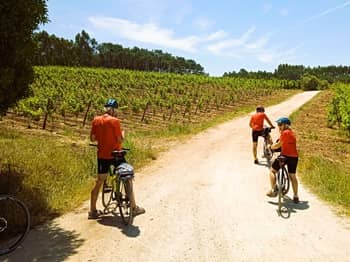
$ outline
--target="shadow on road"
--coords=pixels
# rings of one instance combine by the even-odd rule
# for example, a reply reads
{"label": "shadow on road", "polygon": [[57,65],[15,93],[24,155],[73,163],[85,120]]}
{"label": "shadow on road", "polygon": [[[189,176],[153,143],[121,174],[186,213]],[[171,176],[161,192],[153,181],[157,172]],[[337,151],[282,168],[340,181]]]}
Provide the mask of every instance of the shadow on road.
{"label": "shadow on road", "polygon": [[102,225],[116,227],[120,229],[122,233],[129,237],[133,237],[134,238],[139,236],[140,234],[140,232],[139,227],[132,225],[126,226],[123,222],[120,216],[116,214],[109,214],[105,216],[103,216],[96,221]]}
{"label": "shadow on road", "polygon": [[[292,199],[287,196],[285,196],[284,199],[282,213],[280,214],[282,218],[284,218],[286,219],[290,217],[291,213],[296,213],[301,210],[305,210],[309,208],[310,207],[308,201],[300,201],[298,204],[294,203]],[[276,207],[278,206],[278,202],[268,201],[268,203],[276,206]]]}
{"label": "shadow on road", "polygon": [[31,261],[58,262],[64,260],[72,255],[77,253],[77,249],[83,244],[84,240],[79,237],[79,234],[74,231],[63,230],[54,223],[49,223],[49,224],[32,229],[27,237],[20,247],[19,247],[13,252],[0,258],[0,261],[13,262],[21,261],[22,262]]}

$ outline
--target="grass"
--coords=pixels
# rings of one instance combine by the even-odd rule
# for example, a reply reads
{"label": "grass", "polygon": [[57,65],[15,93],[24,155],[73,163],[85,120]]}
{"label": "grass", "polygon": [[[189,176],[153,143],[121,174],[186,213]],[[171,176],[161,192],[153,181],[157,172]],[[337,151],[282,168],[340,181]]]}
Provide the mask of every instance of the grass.
{"label": "grass", "polygon": [[[68,129],[64,135],[60,135],[46,131],[21,128],[13,124],[8,127],[4,120],[0,125],[0,147],[7,150],[0,150],[0,193],[9,193],[15,195],[27,203],[33,218],[33,225],[38,224],[69,211],[80,205],[84,201],[88,199],[96,176],[96,149],[88,146],[87,137],[78,138],[72,135]],[[124,146],[131,149],[127,157],[128,161],[138,169],[157,158],[158,154],[171,146],[187,138],[208,128],[254,110],[257,104],[269,105],[278,103],[301,91],[293,90],[281,90],[270,96],[250,99],[241,104],[238,103],[232,112],[224,112],[220,115],[212,115],[202,122],[194,125],[175,124],[163,129],[154,127],[145,132],[134,132],[128,133]]]}
{"label": "grass", "polygon": [[302,182],[322,199],[334,205],[340,213],[350,215],[350,139],[345,133],[340,130],[328,127],[327,114],[328,106],[331,99],[331,92],[327,91],[323,91],[291,116],[293,123],[293,127],[296,132],[298,141],[298,147],[300,154],[300,164],[298,169]]}

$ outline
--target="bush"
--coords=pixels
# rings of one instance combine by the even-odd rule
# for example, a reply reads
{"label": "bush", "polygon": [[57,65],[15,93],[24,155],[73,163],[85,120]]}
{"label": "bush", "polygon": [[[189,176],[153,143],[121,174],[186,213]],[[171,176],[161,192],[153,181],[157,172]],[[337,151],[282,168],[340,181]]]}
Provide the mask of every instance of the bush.
{"label": "bush", "polygon": [[305,74],[301,79],[301,88],[306,91],[316,90],[320,90],[327,89],[329,84],[327,80],[321,80],[317,78],[317,77],[313,75]]}

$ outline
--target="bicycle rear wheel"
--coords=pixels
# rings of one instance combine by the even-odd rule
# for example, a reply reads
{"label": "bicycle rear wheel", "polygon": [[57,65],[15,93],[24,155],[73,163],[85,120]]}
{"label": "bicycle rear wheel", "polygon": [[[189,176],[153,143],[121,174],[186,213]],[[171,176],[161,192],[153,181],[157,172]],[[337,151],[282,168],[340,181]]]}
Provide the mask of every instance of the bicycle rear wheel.
{"label": "bicycle rear wheel", "polygon": [[120,190],[118,196],[118,205],[121,217],[125,225],[130,225],[134,222],[133,221],[132,204],[131,206],[133,194],[132,179],[130,178],[128,179],[121,179],[120,188]]}
{"label": "bicycle rear wheel", "polygon": [[0,196],[0,256],[8,253],[13,251],[22,243],[30,228],[30,214],[28,209],[23,202],[13,197],[9,196]]}
{"label": "bicycle rear wheel", "polygon": [[272,153],[270,149],[268,148],[268,144],[266,138],[264,138],[263,151],[264,157],[269,161],[270,161],[272,157]]}
{"label": "bicycle rear wheel", "polygon": [[102,203],[105,209],[106,208],[111,204],[114,189],[113,188],[113,177],[110,175],[108,175],[103,184],[102,191]]}

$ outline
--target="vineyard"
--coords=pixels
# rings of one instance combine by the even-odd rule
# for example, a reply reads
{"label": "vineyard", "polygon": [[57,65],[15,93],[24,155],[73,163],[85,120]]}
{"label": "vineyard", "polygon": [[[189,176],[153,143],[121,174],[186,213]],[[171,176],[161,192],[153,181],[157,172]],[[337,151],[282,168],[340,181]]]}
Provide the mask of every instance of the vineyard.
{"label": "vineyard", "polygon": [[284,88],[296,86],[293,81],[244,79],[236,78],[219,78],[195,75],[185,75],[166,73],[155,73],[110,69],[62,67],[35,67],[35,78],[31,87],[33,95],[18,102],[17,106],[7,113],[9,119],[15,120],[31,128],[46,129],[52,131],[73,130],[79,134],[86,133],[90,122],[95,115],[101,112],[102,106],[107,98],[114,97],[118,99],[120,105],[119,116],[123,121],[124,127],[134,130],[149,130],[150,127],[166,128],[174,124],[197,123],[209,117],[214,116],[223,112],[232,110],[237,103],[249,103],[248,99],[267,96]]}
{"label": "vineyard", "polygon": [[334,85],[332,89],[333,89],[334,95],[332,99],[330,108],[328,114],[328,119],[331,126],[335,125],[336,124],[343,129],[346,130],[348,135],[350,136],[350,85],[348,84],[343,84],[339,83]]}

